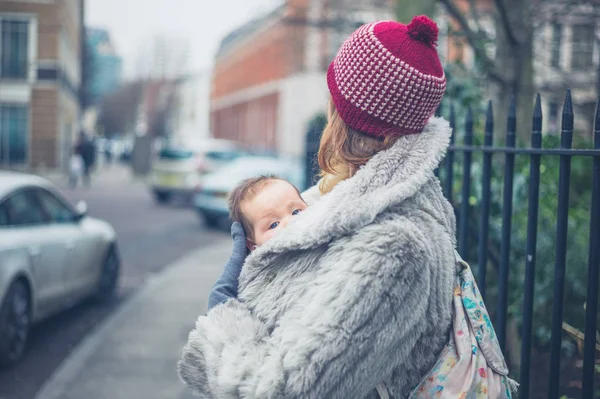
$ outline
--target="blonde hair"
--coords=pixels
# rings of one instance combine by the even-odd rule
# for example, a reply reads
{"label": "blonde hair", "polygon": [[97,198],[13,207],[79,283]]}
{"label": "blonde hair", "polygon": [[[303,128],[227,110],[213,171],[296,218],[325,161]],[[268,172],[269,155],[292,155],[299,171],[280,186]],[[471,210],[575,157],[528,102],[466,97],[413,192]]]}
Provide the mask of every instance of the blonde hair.
{"label": "blonde hair", "polygon": [[352,176],[378,152],[390,148],[397,140],[400,135],[391,133],[381,137],[374,137],[348,127],[337,111],[330,98],[328,109],[328,122],[323,131],[318,152],[318,161],[321,169],[319,187],[322,194],[328,193],[340,182]]}

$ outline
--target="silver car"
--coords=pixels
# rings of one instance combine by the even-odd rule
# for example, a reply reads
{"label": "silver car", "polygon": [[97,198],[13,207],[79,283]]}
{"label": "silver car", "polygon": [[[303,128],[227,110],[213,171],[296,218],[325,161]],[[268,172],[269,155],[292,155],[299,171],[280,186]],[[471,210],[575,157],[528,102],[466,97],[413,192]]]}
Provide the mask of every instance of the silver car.
{"label": "silver car", "polygon": [[72,306],[85,298],[95,296],[101,300],[110,299],[117,290],[120,262],[116,244],[116,234],[112,227],[106,222],[87,216],[85,203],[81,202],[74,209],[51,182],[37,176],[0,171],[0,366],[9,366],[17,362],[24,353],[30,327],[33,323]]}
{"label": "silver car", "polygon": [[160,203],[167,203],[175,194],[190,199],[201,184],[204,175],[213,171],[246,154],[246,152],[239,143],[233,141],[217,139],[206,139],[188,143],[174,144],[162,149],[153,165],[150,177],[150,186],[156,201]]}

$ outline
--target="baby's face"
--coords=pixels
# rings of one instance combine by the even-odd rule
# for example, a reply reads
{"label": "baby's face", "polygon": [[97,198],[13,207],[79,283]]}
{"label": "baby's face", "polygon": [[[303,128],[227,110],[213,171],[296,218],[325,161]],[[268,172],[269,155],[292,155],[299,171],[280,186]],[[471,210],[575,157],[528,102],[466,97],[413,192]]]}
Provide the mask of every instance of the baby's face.
{"label": "baby's face", "polygon": [[267,184],[252,198],[246,201],[241,204],[241,210],[252,226],[254,239],[252,244],[258,246],[262,245],[267,241],[278,231],[286,226],[292,218],[300,212],[307,208],[307,206],[293,186],[288,182],[281,180],[272,180]]}

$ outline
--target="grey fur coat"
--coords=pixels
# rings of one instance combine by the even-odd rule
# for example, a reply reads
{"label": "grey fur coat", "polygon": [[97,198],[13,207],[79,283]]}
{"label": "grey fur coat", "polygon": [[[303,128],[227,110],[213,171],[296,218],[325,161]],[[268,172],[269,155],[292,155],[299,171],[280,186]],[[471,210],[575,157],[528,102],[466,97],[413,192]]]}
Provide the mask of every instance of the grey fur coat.
{"label": "grey fur coat", "polygon": [[451,306],[454,276],[455,221],[452,207],[443,196],[439,182],[433,172],[446,152],[451,131],[447,121],[433,117],[421,134],[402,137],[393,147],[377,154],[351,178],[342,182],[303,212],[279,234],[248,256],[239,280],[239,300],[230,300],[198,318],[179,364],[179,375],[202,398],[358,398],[377,397],[375,387],[384,380],[393,398],[406,397],[433,365],[447,339],[451,321]]}

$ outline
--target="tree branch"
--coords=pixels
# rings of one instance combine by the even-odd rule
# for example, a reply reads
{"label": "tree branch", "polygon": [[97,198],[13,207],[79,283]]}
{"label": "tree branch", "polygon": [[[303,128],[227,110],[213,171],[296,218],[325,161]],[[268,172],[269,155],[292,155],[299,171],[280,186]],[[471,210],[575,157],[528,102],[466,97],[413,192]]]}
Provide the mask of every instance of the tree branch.
{"label": "tree branch", "polygon": [[494,0],[495,5],[499,12],[502,24],[506,33],[508,39],[512,46],[519,46],[521,43],[516,36],[514,31],[511,26],[510,23],[505,5],[503,0]]}
{"label": "tree branch", "polygon": [[479,13],[477,9],[477,0],[469,0],[469,4],[471,15],[475,22],[478,31],[483,31],[480,21],[480,17]]}
{"label": "tree branch", "polygon": [[470,27],[468,22],[460,9],[456,6],[452,0],[438,0],[446,9],[452,18],[457,21],[469,44],[473,49],[477,57],[481,60],[486,72],[490,78],[500,84],[505,84],[506,80],[502,73],[498,69],[495,65],[494,61],[486,54],[485,48],[482,44],[483,41],[487,40],[487,34],[481,30],[475,31]]}

